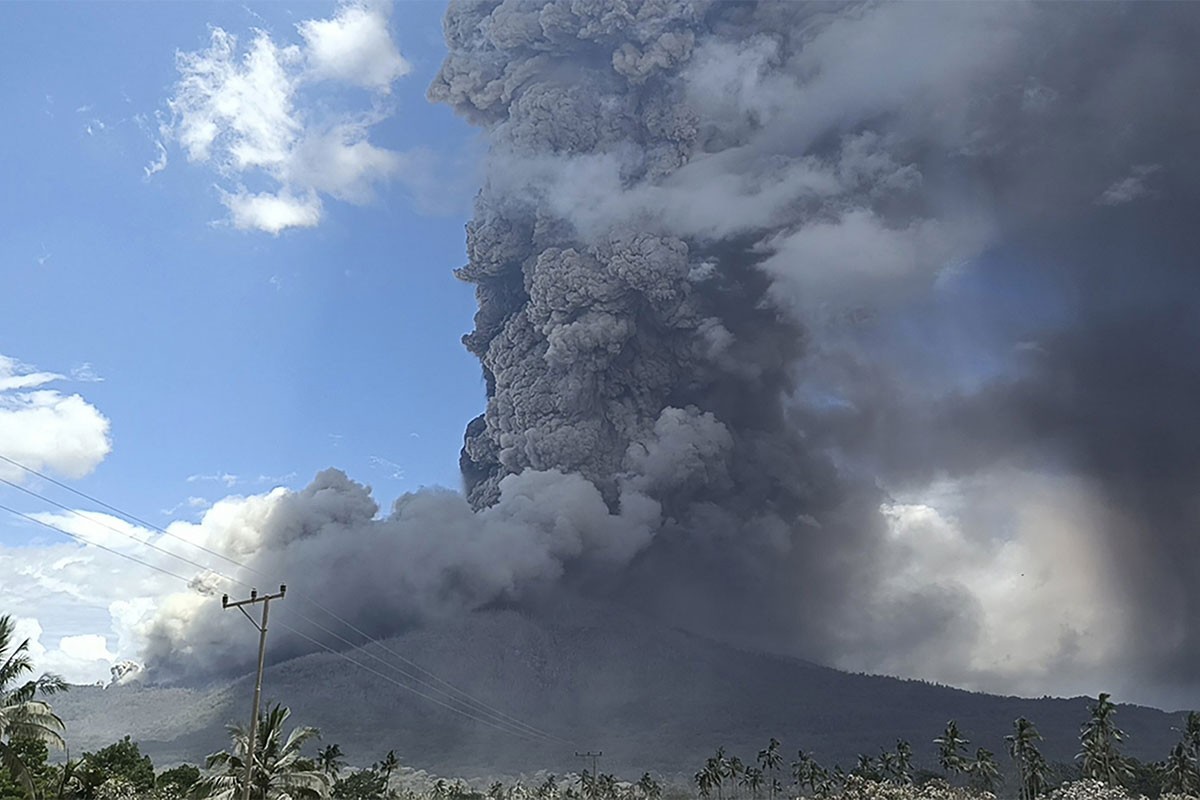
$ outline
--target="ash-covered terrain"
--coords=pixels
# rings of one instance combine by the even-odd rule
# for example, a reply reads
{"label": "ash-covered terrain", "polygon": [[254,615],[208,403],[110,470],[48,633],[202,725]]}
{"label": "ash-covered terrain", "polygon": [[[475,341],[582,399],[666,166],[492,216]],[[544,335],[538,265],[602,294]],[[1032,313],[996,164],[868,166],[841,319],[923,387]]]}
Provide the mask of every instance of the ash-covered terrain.
{"label": "ash-covered terrain", "polygon": [[[801,747],[825,763],[852,766],[859,753],[873,754],[903,738],[913,744],[919,766],[936,770],[934,739],[952,717],[976,745],[1004,753],[1003,739],[1019,715],[1033,720],[1045,737],[1043,751],[1050,760],[1071,762],[1078,749],[1078,732],[1090,702],[1083,698],[1037,700],[990,696],[917,682],[845,673],[794,659],[741,650],[610,609],[575,607],[570,614],[545,614],[536,619],[511,610],[483,611],[381,642],[383,647],[419,657],[421,665],[492,706],[565,741],[532,741],[450,713],[330,654],[305,655],[267,668],[264,695],[290,704],[294,720],[321,728],[323,744],[338,743],[353,765],[366,766],[394,749],[406,766],[449,776],[480,777],[580,770],[574,751],[603,750],[602,768],[632,781],[646,769],[686,785],[697,766],[718,746],[752,755],[775,735],[792,754]],[[55,699],[55,708],[66,723],[74,749],[95,750],[128,733],[159,766],[179,762],[200,763],[205,755],[228,746],[224,724],[245,721],[254,677],[246,676],[199,688],[155,687],[136,682],[108,688],[76,687]],[[1174,743],[1183,715],[1122,705],[1119,724],[1130,734],[1127,753],[1148,760],[1158,760]],[[362,651],[350,651],[355,659],[378,668]],[[384,654],[379,644],[365,651]]]}

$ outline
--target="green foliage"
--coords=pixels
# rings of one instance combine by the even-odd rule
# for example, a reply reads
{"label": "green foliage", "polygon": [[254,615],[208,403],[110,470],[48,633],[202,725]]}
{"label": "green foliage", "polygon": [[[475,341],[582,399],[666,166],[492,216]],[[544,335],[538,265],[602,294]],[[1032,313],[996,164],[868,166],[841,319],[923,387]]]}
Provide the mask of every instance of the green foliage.
{"label": "green foliage", "polygon": [[156,792],[162,800],[172,800],[186,796],[201,777],[201,772],[197,766],[189,764],[183,764],[161,771],[155,779],[155,786]]}
{"label": "green foliage", "polygon": [[260,714],[252,744],[248,732],[239,726],[230,726],[229,731],[233,744],[232,749],[211,754],[206,760],[206,768],[211,772],[194,785],[193,796],[213,800],[240,800],[245,785],[248,757],[252,754],[253,769],[250,784],[250,800],[324,800],[330,793],[330,779],[313,761],[300,755],[303,745],[318,736],[318,730],[310,727],[297,727],[285,736],[283,729],[290,715],[290,709],[277,704]]}
{"label": "green foliage", "polygon": [[1116,706],[1111,702],[1109,693],[1100,693],[1096,702],[1090,708],[1090,718],[1082,727],[1080,736],[1081,752],[1075,757],[1081,764],[1082,777],[1096,779],[1112,787],[1126,782],[1133,776],[1119,750],[1120,745],[1125,739],[1125,733],[1115,725]]}
{"label": "green foliage", "polygon": [[332,795],[337,800],[380,800],[387,796],[387,778],[384,773],[371,769],[353,771],[345,777],[338,780],[333,784]]}
{"label": "green foliage", "polygon": [[1001,781],[1001,775],[993,753],[985,748],[978,748],[974,761],[967,765],[967,771],[970,777],[970,783],[973,788],[982,791],[992,793]]}
{"label": "green foliage", "polygon": [[1163,793],[1163,777],[1162,773],[1163,763],[1148,763],[1126,756],[1125,761],[1129,771],[1128,777],[1121,783],[1130,795],[1157,798]]}
{"label": "green foliage", "polygon": [[[45,796],[52,787],[56,772],[48,763],[49,752],[46,743],[40,739],[14,738],[9,743],[12,753],[24,766],[27,777],[31,780],[37,795]],[[28,784],[6,766],[0,766],[0,800],[28,800]]]}
{"label": "green foliage", "polygon": [[400,762],[394,750],[389,750],[382,761],[375,766],[384,776],[385,782],[389,780],[393,772],[400,766]]}
{"label": "green foliage", "polygon": [[970,742],[961,735],[955,720],[949,720],[942,735],[932,740],[938,747],[938,762],[947,775],[951,775],[963,772],[967,766],[965,755]]}
{"label": "green foliage", "polygon": [[340,747],[337,743],[326,746],[319,751],[317,757],[317,763],[322,771],[329,775],[331,779],[336,779],[341,770],[345,767],[345,761]]}
{"label": "green foliage", "polygon": [[1042,794],[1048,786],[1049,766],[1037,746],[1037,742],[1043,739],[1030,721],[1021,716],[1014,723],[1014,732],[1005,737],[1009,754],[1015,763],[1019,778],[1019,800],[1032,800]]}
{"label": "green foliage", "polygon": [[653,778],[649,772],[644,772],[636,785],[638,791],[643,800],[659,800],[662,796],[662,786]]}
{"label": "green foliage", "polygon": [[7,614],[0,618],[0,765],[9,781],[19,786],[26,797],[36,797],[40,790],[32,767],[24,762],[18,744],[18,740],[36,740],[60,746],[64,745],[61,735],[64,729],[62,721],[53,714],[49,705],[36,697],[66,690],[66,685],[60,677],[50,674],[16,683],[34,669],[28,654],[29,639],[15,643],[15,621]]}
{"label": "green foliage", "polygon": [[[142,754],[137,743],[131,741],[129,736],[94,753],[85,753],[76,774],[79,781],[79,797],[83,800],[100,800],[101,788],[110,780],[128,784],[132,792],[139,794],[147,792],[155,787],[155,773],[151,758]],[[111,796],[116,790],[116,784],[107,791]]]}

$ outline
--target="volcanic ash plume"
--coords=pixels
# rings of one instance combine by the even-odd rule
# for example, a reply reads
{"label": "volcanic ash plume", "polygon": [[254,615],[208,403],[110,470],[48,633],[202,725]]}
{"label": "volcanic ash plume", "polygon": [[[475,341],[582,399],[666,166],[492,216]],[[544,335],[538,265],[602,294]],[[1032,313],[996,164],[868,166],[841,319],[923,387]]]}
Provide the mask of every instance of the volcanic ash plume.
{"label": "volcanic ash plume", "polygon": [[[1186,621],[1200,594],[1184,573],[1198,564],[1192,487],[1200,471],[1200,428],[1186,421],[1200,393],[1196,317],[1184,308],[1196,289],[1196,210],[1200,10],[1186,5],[852,4],[472,0],[452,3],[444,20],[448,55],[428,94],[485,130],[491,146],[459,277],[475,285],[480,309],[464,345],[482,361],[487,410],[468,426],[461,458],[466,497],[434,492],[407,496],[381,521],[362,488],[315,486],[276,502],[326,515],[322,495],[355,497],[356,513],[265,535],[300,575],[318,550],[332,573],[402,583],[374,631],[524,593],[530,585],[616,598],[713,635],[857,668],[886,670],[995,689],[1071,691],[1089,687],[1052,681],[1138,675],[1167,687],[1189,684],[1200,638]],[[190,624],[161,624],[156,642],[177,643]]]}

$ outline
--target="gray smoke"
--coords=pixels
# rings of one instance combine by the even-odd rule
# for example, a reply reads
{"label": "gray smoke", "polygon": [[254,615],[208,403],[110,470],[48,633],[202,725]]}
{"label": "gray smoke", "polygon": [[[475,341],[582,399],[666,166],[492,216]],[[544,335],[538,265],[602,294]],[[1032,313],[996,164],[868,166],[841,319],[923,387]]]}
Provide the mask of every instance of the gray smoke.
{"label": "gray smoke", "polygon": [[[320,562],[331,583],[353,580],[391,590],[380,610],[344,608],[377,634],[507,597],[531,603],[549,591],[618,599],[704,633],[853,668],[885,670],[990,688],[1041,692],[1153,685],[1143,697],[1167,702],[1196,681],[1200,509],[1192,489],[1200,475],[1200,352],[1195,311],[1200,60],[1200,9],[1187,4],[829,4],[581,0],[470,2],[452,2],[444,21],[448,55],[428,94],[485,130],[491,146],[459,277],[475,285],[480,309],[464,345],[482,361],[488,407],[467,429],[461,459],[466,494],[410,494],[383,520],[364,489],[328,476],[288,500],[298,516],[326,516],[261,534],[295,571]],[[200,624],[190,618],[155,626],[157,662],[169,663]],[[352,497],[356,511],[339,517],[317,499]]]}
{"label": "gray smoke", "polygon": [[[453,3],[445,21],[449,55],[429,94],[489,131],[490,167],[468,234],[470,262],[458,274],[478,287],[479,312],[465,345],[481,359],[490,397],[486,412],[468,427],[462,460],[470,502],[479,509],[496,502],[498,481],[521,470],[557,468],[582,474],[618,509],[622,487],[634,485],[663,504],[666,523],[626,577],[625,589],[693,627],[841,663],[888,664],[890,652],[957,652],[984,624],[967,588],[933,582],[883,602],[874,589],[898,566],[878,512],[888,493],[1013,467],[1080,478],[1107,506],[1088,544],[1138,568],[1122,571],[1112,591],[1126,606],[1118,625],[1148,658],[1135,666],[1156,681],[1192,681],[1199,640],[1186,621],[1200,594],[1187,579],[1197,564],[1195,484],[1200,450],[1187,408],[1199,398],[1195,313],[1196,134],[1200,60],[1191,44],[1200,16],[1193,6],[968,4],[604,3]],[[1072,662],[1066,636],[1054,658]]]}

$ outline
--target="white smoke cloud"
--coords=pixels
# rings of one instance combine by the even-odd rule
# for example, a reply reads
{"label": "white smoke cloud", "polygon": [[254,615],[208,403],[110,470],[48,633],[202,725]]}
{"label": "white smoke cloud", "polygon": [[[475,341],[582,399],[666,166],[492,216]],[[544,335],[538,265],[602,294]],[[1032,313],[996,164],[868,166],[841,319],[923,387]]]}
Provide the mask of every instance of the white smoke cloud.
{"label": "white smoke cloud", "polygon": [[[387,7],[350,2],[341,5],[330,19],[306,20],[296,26],[303,44],[281,44],[265,31],[256,31],[244,50],[235,34],[213,27],[208,48],[176,54],[180,78],[167,102],[171,117],[162,127],[163,138],[181,146],[190,161],[211,166],[222,179],[221,197],[234,227],[276,234],[288,229],[317,226],[323,215],[322,195],[360,205],[372,200],[374,186],[412,170],[404,155],[370,143],[370,129],[384,118],[375,102],[357,113],[333,111],[311,94],[318,88],[362,87],[378,97],[389,93],[392,83],[411,69],[392,41]],[[165,150],[146,175],[166,169]],[[266,192],[246,187],[264,183],[270,187]],[[418,170],[413,180],[425,180]]]}
{"label": "white smoke cloud", "polygon": [[[891,610],[873,620],[857,620],[848,630],[869,633],[838,662],[845,667],[928,679],[979,690],[1005,689],[1022,694],[1073,693],[1089,682],[1139,694],[1143,689],[1123,671],[1123,644],[1128,636],[1127,601],[1116,580],[1120,567],[1107,552],[1090,545],[1096,528],[1113,514],[1095,488],[1078,478],[1002,468],[967,479],[944,480],[880,508],[889,532],[881,559],[886,565],[872,608]],[[909,600],[932,593],[945,597],[959,612],[956,621],[918,647],[879,648],[878,643],[928,627],[931,620],[907,616],[919,607]]]}
{"label": "white smoke cloud", "polygon": [[[0,453],[37,470],[48,469],[65,477],[78,478],[90,473],[110,452],[109,421],[100,411],[77,394],[66,395],[56,389],[44,388],[49,384],[66,380],[64,376],[31,368],[8,356],[0,355]],[[27,477],[24,472],[8,463],[0,462],[0,477],[19,482]]]}

